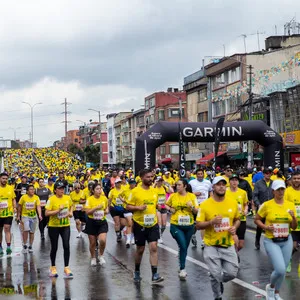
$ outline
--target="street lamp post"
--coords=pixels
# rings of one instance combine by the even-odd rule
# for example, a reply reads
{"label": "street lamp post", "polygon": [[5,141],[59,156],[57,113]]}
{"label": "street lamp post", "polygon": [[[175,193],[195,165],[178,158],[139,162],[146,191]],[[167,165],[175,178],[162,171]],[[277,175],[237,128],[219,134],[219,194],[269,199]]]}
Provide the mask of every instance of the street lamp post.
{"label": "street lamp post", "polygon": [[14,128],[12,127],[7,128],[10,129],[14,131],[14,140],[15,142],[17,137],[16,136],[16,131],[19,129],[21,129],[21,127]]}
{"label": "street lamp post", "polygon": [[27,103],[29,102],[22,101],[22,103],[24,103],[28,105],[29,105],[29,106],[31,110],[31,147],[33,147],[33,139],[34,141],[33,134],[33,109],[36,105],[43,104],[40,102],[36,103],[32,105],[33,104]]}
{"label": "street lamp post", "polygon": [[86,145],[86,135],[85,137],[86,129],[86,122],[85,122],[81,120],[77,120],[75,121],[80,122],[84,124],[83,133],[83,151],[84,157],[83,157],[85,164],[86,162],[86,155],[85,151]]}
{"label": "street lamp post", "polygon": [[93,111],[98,113],[99,123],[99,128],[98,132],[99,138],[99,167],[101,168],[103,167],[102,150],[102,140],[101,123],[101,114],[100,110],[90,109],[87,110]]}

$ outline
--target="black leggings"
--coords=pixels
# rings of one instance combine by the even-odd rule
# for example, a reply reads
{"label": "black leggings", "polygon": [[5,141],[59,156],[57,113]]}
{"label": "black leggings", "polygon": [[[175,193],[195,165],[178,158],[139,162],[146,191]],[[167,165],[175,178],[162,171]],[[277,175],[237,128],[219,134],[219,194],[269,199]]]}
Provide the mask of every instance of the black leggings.
{"label": "black leggings", "polygon": [[48,228],[48,232],[51,244],[51,248],[50,257],[52,266],[55,266],[56,256],[58,245],[59,234],[61,236],[63,245],[64,253],[64,261],[65,267],[69,266],[70,250],[70,242],[69,244],[70,238],[70,226],[65,226],[67,227],[50,227]]}
{"label": "black leggings", "polygon": [[40,221],[39,219],[39,228],[41,235],[44,235],[44,230],[46,227],[48,223],[49,219],[49,217],[46,217],[45,214],[45,208],[41,208],[42,216],[42,220]]}

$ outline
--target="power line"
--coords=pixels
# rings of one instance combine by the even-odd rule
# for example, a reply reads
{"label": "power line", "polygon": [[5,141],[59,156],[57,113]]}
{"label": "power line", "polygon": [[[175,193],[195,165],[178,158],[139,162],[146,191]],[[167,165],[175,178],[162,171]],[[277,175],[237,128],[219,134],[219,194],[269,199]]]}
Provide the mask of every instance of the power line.
{"label": "power line", "polygon": [[[0,118],[0,122],[12,121],[19,120],[30,119],[30,117],[24,117],[20,118],[6,119],[5,120],[1,119]],[[52,114],[42,115],[35,116],[35,118],[44,117],[58,115],[60,115],[60,113],[56,113]]]}

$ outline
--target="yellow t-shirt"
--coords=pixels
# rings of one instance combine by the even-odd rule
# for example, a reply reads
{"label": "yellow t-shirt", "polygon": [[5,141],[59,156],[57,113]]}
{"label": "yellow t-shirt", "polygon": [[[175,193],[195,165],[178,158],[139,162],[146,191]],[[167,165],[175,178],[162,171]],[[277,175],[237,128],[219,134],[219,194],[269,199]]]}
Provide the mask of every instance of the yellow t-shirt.
{"label": "yellow t-shirt", "polygon": [[109,193],[108,197],[111,201],[111,205],[114,206],[123,206],[124,203],[123,202],[119,196],[120,196],[123,191],[123,189],[118,190],[115,188],[113,188]]}
{"label": "yellow t-shirt", "polygon": [[54,184],[51,185],[51,186],[47,184],[46,187],[47,188],[51,191],[52,194],[54,194]]}
{"label": "yellow t-shirt", "polygon": [[140,176],[136,176],[136,178],[135,179],[137,184],[139,184],[141,181],[141,177]]}
{"label": "yellow t-shirt", "polygon": [[169,178],[166,178],[164,175],[163,177],[164,181],[168,183],[172,186],[176,185],[175,184],[175,183],[174,179],[170,176]]}
{"label": "yellow t-shirt", "polygon": [[230,187],[230,181],[229,177],[228,177],[224,175],[225,176],[223,176],[226,181],[226,187]]}
{"label": "yellow t-shirt", "polygon": [[85,196],[83,190],[79,190],[79,192],[73,191],[70,193],[70,197],[72,201],[73,205],[73,210],[78,211],[82,211],[84,208],[84,204],[79,202],[81,201],[79,200],[84,200],[85,198]]}
{"label": "yellow t-shirt", "polygon": [[87,200],[91,195],[89,190],[87,186],[86,188],[83,189],[84,197],[85,200]]}
{"label": "yellow t-shirt", "polygon": [[158,204],[161,205],[165,205],[166,203],[166,189],[162,186],[160,187],[155,187],[154,189],[156,190],[158,197]]}
{"label": "yellow t-shirt", "polygon": [[67,180],[69,185],[71,185],[75,183],[76,181],[76,177],[74,176],[67,176],[69,177],[65,180]]}
{"label": "yellow t-shirt", "polygon": [[34,183],[34,187],[35,189],[39,188],[39,183],[37,182]]}
{"label": "yellow t-shirt", "polygon": [[143,186],[137,186],[133,191],[130,196],[128,200],[128,205],[139,206],[145,205],[148,207],[143,211],[134,211],[133,214],[133,220],[140,225],[144,227],[152,227],[157,224],[157,221],[156,208],[158,200],[157,193],[153,187],[151,187],[147,190],[142,187]]}
{"label": "yellow t-shirt", "polygon": [[292,187],[288,187],[285,192],[284,196],[284,200],[286,201],[290,201],[290,202],[294,203],[296,211],[296,215],[298,223],[297,228],[296,227],[295,231],[300,231],[300,190],[296,190]]}
{"label": "yellow t-shirt", "polygon": [[246,217],[243,213],[245,207],[248,203],[248,199],[246,191],[242,190],[243,189],[238,188],[236,192],[232,192],[229,187],[226,192],[226,197],[228,197],[237,201],[240,215],[240,221],[246,221]]}
{"label": "yellow t-shirt", "polygon": [[101,210],[97,210],[92,214],[94,215],[89,215],[87,216],[91,219],[100,220],[105,220],[106,218],[104,211],[105,211],[108,205],[108,200],[104,195],[100,195],[99,199],[93,196],[89,197],[86,202],[85,209],[92,209],[102,204],[103,206]]}
{"label": "yellow t-shirt", "polygon": [[265,221],[265,225],[268,226],[273,224],[275,229],[273,232],[266,230],[265,236],[270,239],[280,237],[284,237],[288,236],[289,232],[290,224],[292,222],[292,218],[288,211],[293,210],[296,217],[295,205],[291,201],[286,201],[281,205],[276,203],[274,199],[272,199],[263,203],[260,207],[258,211],[259,216],[266,219]]}
{"label": "yellow t-shirt", "polygon": [[216,201],[211,197],[201,203],[198,213],[196,221],[201,222],[210,221],[218,215],[222,216],[222,225],[213,225],[206,228],[204,232],[204,241],[205,245],[210,246],[221,246],[228,247],[234,245],[234,241],[231,233],[228,232],[229,227],[233,226],[234,219],[239,219],[239,215],[238,206],[236,200],[230,198],[226,195],[224,200],[220,202]]}
{"label": "yellow t-shirt", "polygon": [[194,216],[191,209],[187,207],[187,202],[191,202],[194,207],[198,209],[198,204],[196,196],[192,193],[188,193],[184,196],[183,196],[178,193],[172,193],[167,202],[167,205],[175,209],[176,210],[174,214],[172,214],[170,221],[171,224],[182,226],[193,225],[194,223]]}
{"label": "yellow t-shirt", "polygon": [[22,207],[22,216],[25,217],[35,218],[37,214],[36,213],[36,209],[39,204],[40,206],[40,200],[38,196],[37,195],[33,195],[31,198],[27,193],[20,198],[19,203]]}
{"label": "yellow t-shirt", "polygon": [[124,206],[126,209],[127,202],[131,194],[134,189],[127,188],[129,189],[125,189],[121,192],[120,196],[124,199]]}
{"label": "yellow t-shirt", "polygon": [[58,198],[55,194],[49,198],[45,207],[46,210],[51,210],[51,211],[59,209],[60,205],[64,204],[64,209],[62,210],[57,214],[49,217],[49,221],[48,226],[51,227],[63,227],[70,226],[69,214],[70,210],[72,207],[72,202],[70,196],[64,194],[62,198]]}
{"label": "yellow t-shirt", "polygon": [[6,187],[0,187],[0,218],[12,217],[14,213],[13,206],[13,201],[16,197],[14,190],[14,187],[9,185],[4,186]]}

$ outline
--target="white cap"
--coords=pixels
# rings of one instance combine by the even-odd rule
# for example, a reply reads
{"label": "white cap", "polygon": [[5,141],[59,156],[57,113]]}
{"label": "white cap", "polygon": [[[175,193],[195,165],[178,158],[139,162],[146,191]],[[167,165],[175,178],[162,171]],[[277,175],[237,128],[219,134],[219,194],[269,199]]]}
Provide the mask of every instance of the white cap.
{"label": "white cap", "polygon": [[165,174],[170,174],[170,172],[168,171],[166,171]]}
{"label": "white cap", "polygon": [[115,180],[115,184],[123,181],[119,178]]}
{"label": "white cap", "polygon": [[212,184],[214,185],[219,183],[221,181],[225,181],[223,182],[227,183],[226,179],[222,176],[216,176],[213,180]]}
{"label": "white cap", "polygon": [[274,190],[278,190],[279,188],[283,188],[285,189],[286,187],[285,182],[282,180],[274,180],[272,184],[272,189]]}

